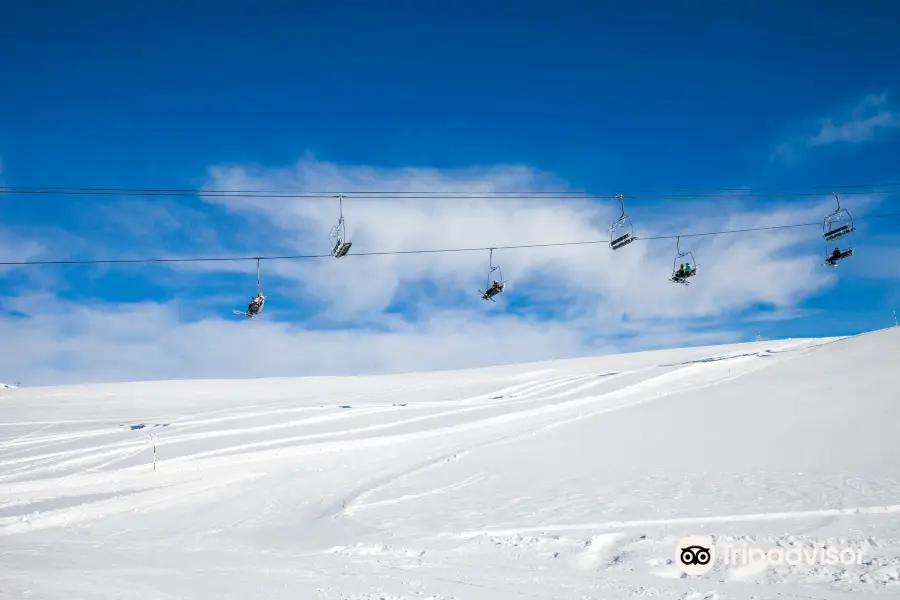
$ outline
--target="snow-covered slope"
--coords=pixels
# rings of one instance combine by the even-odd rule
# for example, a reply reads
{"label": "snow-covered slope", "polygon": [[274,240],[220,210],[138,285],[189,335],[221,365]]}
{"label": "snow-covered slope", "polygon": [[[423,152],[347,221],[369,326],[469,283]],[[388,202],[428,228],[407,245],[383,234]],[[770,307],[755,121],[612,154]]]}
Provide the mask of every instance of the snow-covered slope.
{"label": "snow-covered slope", "polygon": [[[845,339],[793,340],[655,352],[467,371],[387,377],[161,382],[1,390],[0,403],[0,598],[71,598],[500,599],[511,598],[835,598],[900,596],[900,390],[895,357],[900,328]],[[862,551],[859,564],[781,566],[762,569],[718,563],[705,575],[686,577],[676,562],[678,540],[689,535],[710,535],[718,546],[832,548]]]}

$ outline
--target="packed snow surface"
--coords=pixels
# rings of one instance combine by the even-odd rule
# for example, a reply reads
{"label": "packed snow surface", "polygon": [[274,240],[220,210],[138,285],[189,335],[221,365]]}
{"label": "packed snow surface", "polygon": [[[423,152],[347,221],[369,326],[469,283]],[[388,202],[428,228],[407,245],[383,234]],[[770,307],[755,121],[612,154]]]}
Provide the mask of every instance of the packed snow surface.
{"label": "packed snow surface", "polygon": [[[897,382],[900,328],[850,338],[793,340],[652,352],[454,372],[379,377],[150,382],[0,390],[0,597],[47,599],[239,599],[448,600],[654,598],[698,599],[900,597],[900,386]],[[719,546],[852,550],[861,558],[848,564],[723,564],[701,575],[685,575],[676,560],[679,540],[690,535],[709,536]]]}

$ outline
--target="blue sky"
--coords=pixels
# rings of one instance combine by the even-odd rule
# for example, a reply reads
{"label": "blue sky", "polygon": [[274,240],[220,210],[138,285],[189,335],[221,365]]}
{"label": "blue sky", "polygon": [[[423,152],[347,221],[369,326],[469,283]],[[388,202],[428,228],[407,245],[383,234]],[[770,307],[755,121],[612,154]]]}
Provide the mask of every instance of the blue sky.
{"label": "blue sky", "polygon": [[[900,149],[900,44],[894,31],[900,9],[887,3],[757,2],[740,7],[701,1],[641,8],[585,3],[459,3],[429,10],[416,3],[155,3],[152,8],[97,3],[95,12],[56,1],[8,6],[0,23],[0,53],[5,91],[0,97],[0,185],[270,189],[305,191],[402,190],[590,190],[601,194],[725,187],[776,189],[900,181],[896,158]],[[643,241],[615,253],[601,246],[497,252],[496,257],[513,283],[498,306],[486,306],[470,293],[487,279],[487,253],[263,263],[265,286],[272,294],[266,322],[234,322],[230,315],[255,289],[255,264],[244,263],[0,269],[0,334],[18,349],[0,377],[34,383],[138,378],[331,374],[452,367],[756,338],[846,334],[891,325],[891,309],[900,307],[899,219],[861,222],[857,255],[836,271],[824,268],[816,228],[688,240],[707,276],[686,290],[665,281],[676,247],[672,241]],[[30,260],[326,252],[328,230],[337,216],[334,203],[282,199],[220,198],[0,196],[0,258]],[[602,238],[618,209],[613,201],[487,200],[347,201],[348,228],[359,251],[536,243]],[[824,188],[822,198],[632,200],[627,205],[640,237],[820,220],[834,203]],[[844,204],[858,215],[900,211],[896,196],[844,196]],[[246,364],[247,346],[260,344],[274,355],[266,364]]]}

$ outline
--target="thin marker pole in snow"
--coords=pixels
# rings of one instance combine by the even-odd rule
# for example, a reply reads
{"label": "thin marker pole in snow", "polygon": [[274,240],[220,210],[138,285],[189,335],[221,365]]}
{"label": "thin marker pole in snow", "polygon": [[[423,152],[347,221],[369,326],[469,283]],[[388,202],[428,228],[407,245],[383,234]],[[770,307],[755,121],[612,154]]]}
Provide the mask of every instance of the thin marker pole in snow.
{"label": "thin marker pole in snow", "polygon": [[156,446],[154,437],[153,433],[149,433],[153,451],[153,469],[155,472],[156,468]]}

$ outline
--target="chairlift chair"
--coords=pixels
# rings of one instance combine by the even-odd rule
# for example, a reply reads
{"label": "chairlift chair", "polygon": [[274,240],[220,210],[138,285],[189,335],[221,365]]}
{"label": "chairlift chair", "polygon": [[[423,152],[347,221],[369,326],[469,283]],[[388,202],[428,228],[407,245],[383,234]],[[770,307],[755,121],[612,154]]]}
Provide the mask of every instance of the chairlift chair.
{"label": "chairlift chair", "polygon": [[[482,299],[486,301],[489,300],[495,302],[494,297],[498,295],[504,291],[506,282],[502,276],[502,271],[499,266],[494,266],[492,262],[492,257],[493,249],[490,249],[490,260],[489,258],[490,270],[488,276],[488,284],[485,291],[478,290],[482,295]],[[499,279],[493,279],[492,275],[494,271],[497,271],[499,275]]]}
{"label": "chairlift chair", "polygon": [[842,208],[837,193],[833,192],[835,198],[837,203],[837,209],[833,212],[826,216],[823,222],[823,236],[825,240],[830,242],[848,235],[855,230],[855,228],[852,216],[846,208]]}
{"label": "chairlift chair", "polygon": [[839,262],[854,255],[854,249],[852,245],[846,245],[843,249],[839,246],[831,247],[830,245],[826,245],[824,266],[835,267],[839,266]]}
{"label": "chairlift chair", "polygon": [[[824,266],[836,267],[841,260],[853,256],[854,249],[850,235],[855,229],[853,218],[847,209],[841,207],[840,200],[836,192],[833,192],[837,205],[837,209],[824,218],[823,225],[823,236],[826,242]],[[832,244],[838,240],[843,240],[843,243]]]}
{"label": "chairlift chair", "polygon": [[336,258],[340,258],[346,255],[350,249],[353,243],[346,240],[346,230],[344,218],[342,212],[342,195],[339,195],[340,218],[337,224],[332,229],[329,236],[331,244],[331,253]]}
{"label": "chairlift chair", "polygon": [[[676,239],[678,256],[673,260],[673,272],[670,281],[674,283],[679,283],[687,286],[691,285],[688,279],[696,275],[697,264],[691,251],[683,252],[680,249],[680,235]],[[688,265],[694,267],[688,271],[682,271],[680,267],[683,265]],[[686,256],[688,260],[683,260]]]}
{"label": "chairlift chair", "polygon": [[620,200],[622,213],[619,219],[613,223],[609,230],[610,246],[611,250],[616,250],[625,246],[631,243],[636,239],[634,235],[634,228],[630,218],[625,211],[624,200],[622,195],[618,196]]}

